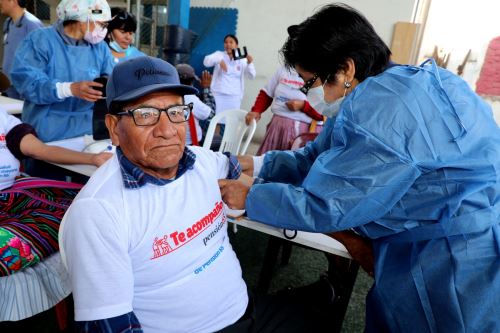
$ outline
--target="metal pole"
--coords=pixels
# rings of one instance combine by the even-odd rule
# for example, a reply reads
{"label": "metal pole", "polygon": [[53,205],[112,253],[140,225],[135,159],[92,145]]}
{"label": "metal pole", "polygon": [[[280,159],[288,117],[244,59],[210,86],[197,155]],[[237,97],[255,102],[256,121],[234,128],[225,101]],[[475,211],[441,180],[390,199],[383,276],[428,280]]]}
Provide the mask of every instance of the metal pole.
{"label": "metal pole", "polygon": [[[135,46],[140,50],[141,29],[142,18],[141,9],[141,0],[136,0],[136,9],[138,25],[137,26],[136,35]],[[131,0],[127,0],[129,1]]]}

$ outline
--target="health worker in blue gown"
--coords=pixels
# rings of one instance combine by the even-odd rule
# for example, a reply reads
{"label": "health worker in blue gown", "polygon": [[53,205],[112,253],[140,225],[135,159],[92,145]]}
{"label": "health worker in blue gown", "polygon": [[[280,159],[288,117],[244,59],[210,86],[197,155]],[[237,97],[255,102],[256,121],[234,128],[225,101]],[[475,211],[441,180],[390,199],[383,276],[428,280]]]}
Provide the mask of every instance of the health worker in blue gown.
{"label": "health worker in blue gown", "polygon": [[112,72],[113,60],[108,47],[103,41],[107,32],[106,26],[111,17],[110,8],[105,0],[63,0],[57,7],[58,21],[52,26],[34,31],[20,45],[15,56],[11,77],[14,86],[25,100],[22,117],[23,121],[33,126],[42,141],[51,141],[80,136],[92,133],[92,109],[95,101],[102,97],[101,84],[93,81],[96,77],[105,76]]}
{"label": "health worker in blue gown", "polygon": [[307,95],[316,111],[332,116],[318,138],[302,150],[294,152],[273,151],[254,159],[245,156],[240,159],[248,171],[258,171],[258,179],[251,188],[236,182],[220,181],[223,198],[232,209],[245,209],[249,218],[274,226],[316,232],[330,232],[352,228],[361,235],[371,239],[375,261],[374,284],[367,297],[366,331],[374,332],[497,332],[500,326],[500,131],[487,104],[459,77],[429,61],[420,66],[392,65],[389,60],[390,52],[366,18],[349,6],[333,4],[326,6],[300,24],[288,29],[289,36],[282,49],[285,64],[295,67],[310,89]]}

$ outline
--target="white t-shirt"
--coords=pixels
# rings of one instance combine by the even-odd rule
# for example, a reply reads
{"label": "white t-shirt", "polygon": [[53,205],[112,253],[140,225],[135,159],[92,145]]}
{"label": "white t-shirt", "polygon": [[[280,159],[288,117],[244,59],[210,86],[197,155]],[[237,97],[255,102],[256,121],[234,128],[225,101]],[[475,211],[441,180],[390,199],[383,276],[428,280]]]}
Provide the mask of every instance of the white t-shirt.
{"label": "white t-shirt", "polygon": [[[205,104],[195,95],[184,95],[185,104],[193,103],[193,110],[192,112],[194,116],[195,123],[198,141],[201,141],[202,137],[202,130],[199,124],[199,120],[204,120],[208,118],[212,109],[209,106]],[[189,124],[186,124],[187,128],[186,129],[186,144],[191,145],[192,141],[191,136]]]}
{"label": "white t-shirt", "polygon": [[87,321],[108,318],[134,311],[145,332],[215,332],[237,321],[247,309],[248,297],[239,262],[228,240],[226,219],[217,179],[227,177],[228,159],[225,155],[196,147],[189,147],[196,155],[195,166],[173,182],[163,186],[149,184],[137,189],[124,188],[118,160],[115,156],[99,168],[80,192],[67,212],[62,222],[59,236],[61,255],[67,266],[71,279],[75,304],[75,321]]}
{"label": "white t-shirt", "polygon": [[[249,65],[246,58],[236,60],[232,60],[226,52],[221,51],[217,51],[205,57],[203,63],[207,67],[214,67],[214,71],[211,86],[212,93],[215,95],[229,95],[237,97],[241,99],[244,92],[244,80],[245,76],[250,79],[254,79],[256,75],[256,71],[253,62]],[[220,67],[220,63],[223,59],[226,64],[227,71],[222,70]]]}
{"label": "white t-shirt", "polygon": [[11,129],[21,123],[19,119],[9,114],[3,110],[0,110],[0,190],[11,187],[14,182],[15,177],[19,174],[20,163],[11,153],[8,148],[6,144],[6,136]]}
{"label": "white t-shirt", "polygon": [[[282,66],[275,73],[264,88],[267,95],[273,98],[271,109],[272,112],[277,115],[307,123],[311,122],[313,119],[303,112],[299,111],[290,111],[286,105],[286,102],[290,100],[307,100],[306,95],[299,90],[305,83],[295,70],[291,69],[289,70]],[[322,122],[318,122],[318,124],[322,124]]]}

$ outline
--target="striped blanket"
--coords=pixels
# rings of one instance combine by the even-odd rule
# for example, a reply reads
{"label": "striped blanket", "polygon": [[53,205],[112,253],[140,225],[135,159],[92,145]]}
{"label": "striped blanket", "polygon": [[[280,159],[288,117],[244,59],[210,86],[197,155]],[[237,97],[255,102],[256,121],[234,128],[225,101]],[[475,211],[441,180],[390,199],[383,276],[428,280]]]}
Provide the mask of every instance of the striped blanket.
{"label": "striped blanket", "polygon": [[12,274],[24,268],[35,264],[59,250],[58,243],[58,232],[61,219],[82,185],[71,183],[29,177],[17,179],[13,186],[0,192],[0,277]]}

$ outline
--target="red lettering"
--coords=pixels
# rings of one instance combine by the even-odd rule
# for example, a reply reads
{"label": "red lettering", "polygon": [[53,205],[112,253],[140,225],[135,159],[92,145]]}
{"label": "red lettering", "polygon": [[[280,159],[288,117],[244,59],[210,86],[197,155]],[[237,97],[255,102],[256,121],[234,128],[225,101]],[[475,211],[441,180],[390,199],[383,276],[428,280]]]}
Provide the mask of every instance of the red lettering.
{"label": "red lettering", "polygon": [[170,238],[173,239],[176,246],[180,243],[179,242],[177,238],[178,232],[174,232],[170,234]]}
{"label": "red lettering", "polygon": [[212,223],[211,218],[212,217],[205,216],[202,220],[202,222],[201,220],[203,226],[205,227]]}
{"label": "red lettering", "polygon": [[185,242],[186,240],[186,236],[184,232],[180,232],[179,235],[179,239],[181,242]]}

